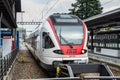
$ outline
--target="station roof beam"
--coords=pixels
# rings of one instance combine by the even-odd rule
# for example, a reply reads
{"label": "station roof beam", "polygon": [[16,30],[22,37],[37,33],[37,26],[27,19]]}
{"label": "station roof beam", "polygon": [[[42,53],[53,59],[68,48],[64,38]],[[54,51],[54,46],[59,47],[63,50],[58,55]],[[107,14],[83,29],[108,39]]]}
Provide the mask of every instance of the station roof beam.
{"label": "station roof beam", "polygon": [[[2,28],[17,28],[16,21],[16,12],[20,12],[21,10],[21,0],[0,0],[0,16],[2,13],[3,18],[2,16]],[[14,9],[15,9],[15,10],[14,11]]]}
{"label": "station roof beam", "polygon": [[120,26],[120,8],[117,8],[117,9],[104,13],[98,15],[85,19],[84,20],[84,21],[87,25],[88,29],[92,29],[104,27],[111,26]]}
{"label": "station roof beam", "polygon": [[43,22],[17,22],[17,24],[22,25],[39,25]]}

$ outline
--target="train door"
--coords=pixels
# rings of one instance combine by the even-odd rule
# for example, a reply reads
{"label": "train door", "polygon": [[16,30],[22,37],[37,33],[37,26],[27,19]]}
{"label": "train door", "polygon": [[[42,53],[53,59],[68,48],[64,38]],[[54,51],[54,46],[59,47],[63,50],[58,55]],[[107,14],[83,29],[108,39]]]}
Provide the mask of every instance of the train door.
{"label": "train door", "polygon": [[43,47],[44,43],[43,34],[44,30],[42,29],[41,28],[40,35],[40,54],[42,54],[44,50]]}
{"label": "train door", "polygon": [[36,43],[38,53],[39,51],[40,53],[40,36],[37,36]]}

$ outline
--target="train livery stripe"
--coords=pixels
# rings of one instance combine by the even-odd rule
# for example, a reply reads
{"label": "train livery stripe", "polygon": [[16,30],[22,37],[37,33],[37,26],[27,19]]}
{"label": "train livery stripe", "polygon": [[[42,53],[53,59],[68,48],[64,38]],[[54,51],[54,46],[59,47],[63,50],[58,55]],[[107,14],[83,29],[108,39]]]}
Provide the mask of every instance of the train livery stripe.
{"label": "train livery stripe", "polygon": [[55,31],[54,26],[50,18],[47,19],[47,20],[50,25],[51,28],[53,32],[57,42],[59,46],[60,49],[60,43],[57,36]]}
{"label": "train livery stripe", "polygon": [[83,49],[85,49],[87,42],[87,28],[84,22],[82,20],[82,22],[84,29],[84,35],[83,46],[84,44]]}

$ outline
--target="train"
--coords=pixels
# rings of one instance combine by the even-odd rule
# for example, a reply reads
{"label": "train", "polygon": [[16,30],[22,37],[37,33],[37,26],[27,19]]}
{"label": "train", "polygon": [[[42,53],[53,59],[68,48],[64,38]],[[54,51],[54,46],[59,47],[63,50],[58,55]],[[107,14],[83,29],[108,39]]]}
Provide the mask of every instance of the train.
{"label": "train", "polygon": [[89,60],[88,59],[87,39],[88,38],[87,29],[87,27],[85,23],[78,17],[74,15],[68,14],[52,14],[38,27],[31,33],[27,39],[28,48],[29,48],[35,58],[36,59],[38,60],[40,65],[45,69],[50,71],[54,70],[54,68],[60,64],[69,64],[73,63],[78,64],[87,64]]}

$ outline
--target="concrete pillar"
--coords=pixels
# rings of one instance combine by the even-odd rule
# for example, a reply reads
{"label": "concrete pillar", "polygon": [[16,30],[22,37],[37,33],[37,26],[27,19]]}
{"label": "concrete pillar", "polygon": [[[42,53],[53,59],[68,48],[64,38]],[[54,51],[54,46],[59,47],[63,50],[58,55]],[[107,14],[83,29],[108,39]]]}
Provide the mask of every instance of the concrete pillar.
{"label": "concrete pillar", "polygon": [[120,50],[118,50],[118,56],[120,59]]}
{"label": "concrete pillar", "polygon": [[90,33],[91,39],[91,51],[94,52],[93,40],[93,30],[92,28]]}
{"label": "concrete pillar", "polygon": [[[2,55],[2,51],[1,38],[1,29],[0,31],[0,65],[1,73],[2,71],[3,73],[3,69],[1,68],[3,68],[2,63],[3,65]],[[1,11],[0,16],[0,30],[2,26],[1,23],[2,25],[2,16],[3,16]],[[2,72],[1,75],[2,76],[3,76],[3,74]],[[2,78],[2,79],[3,79],[4,78]]]}
{"label": "concrete pillar", "polygon": [[15,28],[13,29],[12,30],[12,35],[14,43],[14,48],[16,48],[16,28]]}
{"label": "concrete pillar", "polygon": [[[2,45],[1,40],[1,29],[0,31],[0,58],[2,58],[2,46],[1,43]],[[2,17],[3,15],[1,11],[0,16],[0,30],[2,26],[1,23],[2,25]]]}

